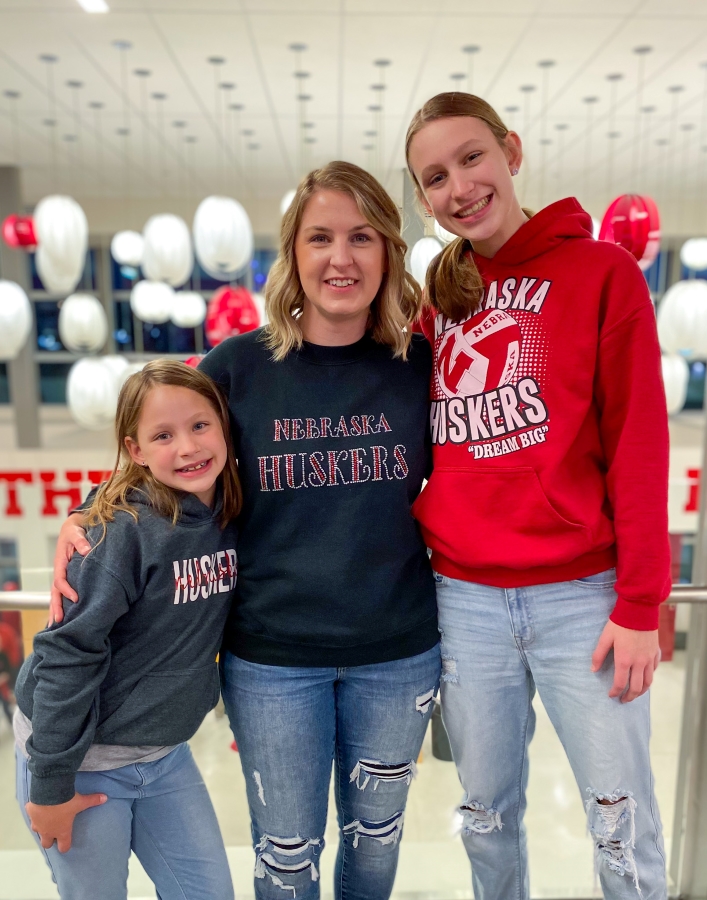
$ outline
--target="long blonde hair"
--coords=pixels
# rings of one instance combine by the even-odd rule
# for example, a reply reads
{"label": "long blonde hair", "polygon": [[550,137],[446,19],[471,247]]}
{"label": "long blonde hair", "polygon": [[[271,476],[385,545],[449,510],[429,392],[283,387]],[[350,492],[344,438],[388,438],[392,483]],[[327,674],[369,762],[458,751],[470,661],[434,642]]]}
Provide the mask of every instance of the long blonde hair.
{"label": "long blonde hair", "polygon": [[137,521],[139,515],[127,498],[131,491],[139,491],[156,510],[176,523],[181,512],[178,492],[156,480],[149,469],[133,462],[125,443],[126,436],[136,442],[139,422],[147,395],[157,385],[183,387],[196,392],[206,399],[215,411],[224,434],[227,448],[227,462],[219,478],[223,502],[220,517],[221,528],[237,516],[242,506],[242,494],[236,461],[230,438],[230,428],[227,404],[217,385],[205,374],[176,360],[162,359],[148,362],[143,369],[132,375],[125,382],[119,394],[115,424],[118,451],[114,469],[108,480],[100,486],[91,505],[84,514],[84,521],[89,526],[101,525],[103,530],[100,540],[105,538],[107,523],[114,521],[116,511],[126,511]]}
{"label": "long blonde hair", "polygon": [[[482,301],[484,284],[472,255],[470,241],[458,236],[434,258],[427,271],[426,284],[426,298],[433,307],[454,321],[460,321],[478,310]],[[423,199],[423,192],[410,163],[410,149],[413,138],[427,124],[436,120],[455,117],[469,117],[478,118],[486,124],[501,147],[506,151],[509,131],[495,109],[480,97],[462,92],[445,92],[432,97],[415,114],[408,128],[405,145],[406,162],[419,199]],[[526,215],[531,218],[532,212],[524,209]]]}
{"label": "long blonde hair", "polygon": [[290,351],[302,347],[303,335],[299,319],[304,307],[305,296],[298,273],[295,252],[295,244],[306,204],[317,190],[337,190],[353,198],[362,216],[383,238],[386,251],[386,270],[378,293],[371,306],[368,329],[375,341],[390,346],[396,355],[405,359],[411,336],[411,324],[418,316],[422,302],[420,289],[414,279],[405,271],[405,255],[407,247],[401,236],[401,218],[396,205],[379,182],[365,170],[349,162],[335,161],[308,174],[299,185],[294,198],[281,222],[280,251],[269,273],[265,291],[266,310],[270,321],[265,330],[265,338],[275,360],[282,360]]}

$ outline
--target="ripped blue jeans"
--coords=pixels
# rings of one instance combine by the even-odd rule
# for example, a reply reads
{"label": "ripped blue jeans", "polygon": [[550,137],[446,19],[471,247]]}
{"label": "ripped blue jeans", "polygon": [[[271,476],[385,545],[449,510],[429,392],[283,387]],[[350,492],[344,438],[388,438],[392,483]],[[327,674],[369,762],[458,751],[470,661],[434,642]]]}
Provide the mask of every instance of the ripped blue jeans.
{"label": "ripped blue jeans", "polygon": [[440,650],[438,645],[423,654],[390,662],[338,669],[271,666],[247,662],[227,652],[222,656],[221,669],[224,702],[238,746],[246,782],[256,860],[254,884],[256,900],[317,900],[320,896],[319,861],[324,845],[330,779],[333,765],[340,835],[333,892],[337,900],[386,900],[393,889],[407,796],[439,683]]}
{"label": "ripped blue jeans", "polygon": [[591,656],[616,601],[614,569],[576,581],[512,589],[496,588],[435,575],[442,646],[442,710],[464,795],[460,810],[463,817],[462,836],[471,865],[475,897],[485,900],[526,900],[530,897],[524,818],[528,772],[528,748],[536,725],[532,704],[536,688],[566,752],[587,809],[588,829],[594,843],[596,866],[605,898],[612,900],[667,900],[664,848],[649,756],[650,721],[648,693],[626,705],[607,697],[614,678],[612,654],[598,673],[590,672]]}

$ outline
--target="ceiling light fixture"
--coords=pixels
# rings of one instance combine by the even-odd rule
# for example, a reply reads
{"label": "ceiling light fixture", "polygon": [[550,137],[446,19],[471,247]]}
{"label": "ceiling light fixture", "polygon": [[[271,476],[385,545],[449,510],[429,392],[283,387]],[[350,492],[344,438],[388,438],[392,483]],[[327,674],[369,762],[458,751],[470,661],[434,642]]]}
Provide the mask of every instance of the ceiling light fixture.
{"label": "ceiling light fixture", "polygon": [[109,12],[108,4],[103,0],[78,0],[79,4],[84,11],[88,13],[105,13]]}

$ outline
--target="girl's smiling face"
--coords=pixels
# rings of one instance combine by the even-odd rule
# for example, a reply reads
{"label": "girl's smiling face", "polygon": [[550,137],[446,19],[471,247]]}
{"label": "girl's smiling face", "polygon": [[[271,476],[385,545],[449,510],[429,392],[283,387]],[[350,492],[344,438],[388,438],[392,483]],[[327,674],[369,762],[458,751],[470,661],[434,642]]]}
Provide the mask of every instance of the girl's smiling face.
{"label": "girl's smiling face", "polygon": [[515,194],[512,181],[512,172],[520,167],[522,156],[520,138],[513,132],[509,131],[502,146],[484,121],[473,116],[457,116],[436,119],[425,124],[412,138],[409,151],[409,162],[418,184],[424,206],[445,229],[470,241],[478,254],[492,257],[526,220]]}
{"label": "girl's smiling face", "polygon": [[216,479],[224,468],[227,458],[227,448],[218,415],[207,399],[195,391],[184,387],[158,384],[151,388],[145,399],[138,424],[136,439],[126,437],[125,442],[132,459],[139,465],[147,466],[156,480],[173,489],[193,493],[207,506],[213,506]]}

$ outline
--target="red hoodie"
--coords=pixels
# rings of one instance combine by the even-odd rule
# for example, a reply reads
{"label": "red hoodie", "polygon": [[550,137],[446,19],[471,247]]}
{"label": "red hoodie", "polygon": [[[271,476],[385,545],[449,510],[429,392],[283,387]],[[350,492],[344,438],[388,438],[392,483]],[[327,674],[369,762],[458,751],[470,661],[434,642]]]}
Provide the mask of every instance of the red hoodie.
{"label": "red hoodie", "polygon": [[644,278],[632,256],[618,246],[592,240],[592,221],[575,199],[564,199],[545,208],[521,227],[492,259],[473,256],[486,285],[480,312],[458,324],[430,310],[421,324],[434,349],[430,418],[434,457],[434,473],[412,508],[432,553],[433,568],[449,577],[501,587],[516,587],[578,579],[617,566],[617,602],[611,617],[617,625],[647,631],[658,627],[658,607],[670,591],[670,561],[667,527],[668,426],[654,311]]}

